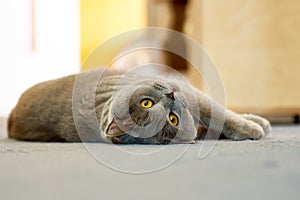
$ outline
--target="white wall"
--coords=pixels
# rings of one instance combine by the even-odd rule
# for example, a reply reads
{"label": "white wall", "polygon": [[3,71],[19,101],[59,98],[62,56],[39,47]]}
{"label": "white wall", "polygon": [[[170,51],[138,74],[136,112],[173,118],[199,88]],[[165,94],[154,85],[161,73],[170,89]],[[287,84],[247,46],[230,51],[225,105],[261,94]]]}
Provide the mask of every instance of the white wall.
{"label": "white wall", "polygon": [[[35,25],[36,29],[35,34],[36,48],[33,52],[32,45],[32,0],[0,0],[0,99],[0,116],[7,116],[16,103],[21,93],[29,87],[38,82],[62,76],[79,71],[80,61],[80,19],[79,0],[34,0],[35,4]],[[0,125],[0,137],[2,131]]]}

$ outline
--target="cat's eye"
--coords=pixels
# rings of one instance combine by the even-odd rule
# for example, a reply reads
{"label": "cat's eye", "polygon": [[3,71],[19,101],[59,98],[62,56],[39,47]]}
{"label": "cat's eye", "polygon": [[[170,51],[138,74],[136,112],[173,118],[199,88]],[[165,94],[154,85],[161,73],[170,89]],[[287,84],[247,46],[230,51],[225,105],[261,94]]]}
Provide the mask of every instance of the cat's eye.
{"label": "cat's eye", "polygon": [[140,104],[143,108],[147,108],[148,109],[152,107],[154,103],[152,100],[149,99],[145,99],[141,101]]}
{"label": "cat's eye", "polygon": [[179,122],[179,121],[178,117],[174,114],[171,113],[169,116],[169,119],[171,123],[175,126],[177,126]]}

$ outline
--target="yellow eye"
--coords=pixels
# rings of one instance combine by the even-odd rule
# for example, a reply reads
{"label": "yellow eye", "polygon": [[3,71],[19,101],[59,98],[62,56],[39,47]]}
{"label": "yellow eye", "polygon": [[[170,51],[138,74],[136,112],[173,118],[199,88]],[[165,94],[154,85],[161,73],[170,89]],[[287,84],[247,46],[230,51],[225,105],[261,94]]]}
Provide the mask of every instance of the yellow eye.
{"label": "yellow eye", "polygon": [[152,107],[153,105],[153,101],[149,99],[145,99],[141,101],[140,104],[143,108],[147,108],[148,109]]}
{"label": "yellow eye", "polygon": [[175,126],[177,126],[179,122],[178,117],[176,115],[172,114],[170,114],[169,117],[170,122]]}

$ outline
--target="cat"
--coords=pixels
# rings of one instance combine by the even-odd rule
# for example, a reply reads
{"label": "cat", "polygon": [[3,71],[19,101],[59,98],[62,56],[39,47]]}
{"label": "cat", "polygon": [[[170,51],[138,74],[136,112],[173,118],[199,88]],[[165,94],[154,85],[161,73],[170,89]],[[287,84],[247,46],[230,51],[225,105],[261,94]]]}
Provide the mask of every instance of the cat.
{"label": "cat", "polygon": [[[269,121],[261,117],[250,114],[237,114],[221,106],[205,94],[197,89],[174,78],[146,75],[138,73],[127,73],[112,69],[96,69],[40,83],[30,88],[22,94],[17,104],[10,114],[8,122],[8,129],[9,137],[18,140],[49,142],[100,142],[120,144],[158,144],[181,143],[193,143],[196,139],[211,138],[218,139],[220,135],[233,140],[244,140],[248,139],[257,140],[263,138],[270,132],[271,128]],[[222,120],[223,115],[224,121],[219,128],[217,123]]]}

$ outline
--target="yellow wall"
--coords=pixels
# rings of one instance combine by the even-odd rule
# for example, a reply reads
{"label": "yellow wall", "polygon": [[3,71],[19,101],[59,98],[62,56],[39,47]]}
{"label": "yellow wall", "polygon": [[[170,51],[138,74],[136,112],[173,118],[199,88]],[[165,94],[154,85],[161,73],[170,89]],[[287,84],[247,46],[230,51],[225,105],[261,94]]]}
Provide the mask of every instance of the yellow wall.
{"label": "yellow wall", "polygon": [[[84,61],[91,52],[94,49],[100,44],[115,35],[125,31],[142,27],[146,26],[146,18],[147,14],[146,9],[146,0],[81,0],[80,3],[81,43],[81,60],[82,64]],[[115,49],[108,49],[106,53],[117,53]]]}

